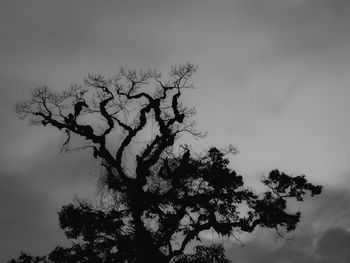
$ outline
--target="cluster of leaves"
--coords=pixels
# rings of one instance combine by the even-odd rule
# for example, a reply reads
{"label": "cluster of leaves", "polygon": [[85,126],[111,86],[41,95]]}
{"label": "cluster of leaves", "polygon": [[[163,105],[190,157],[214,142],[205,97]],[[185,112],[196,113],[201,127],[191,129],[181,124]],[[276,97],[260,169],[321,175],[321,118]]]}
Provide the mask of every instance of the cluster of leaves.
{"label": "cluster of leaves", "polygon": [[[96,257],[95,254],[84,251],[78,246],[73,246],[72,248],[66,249],[58,247],[46,257],[34,257],[30,255],[26,254],[22,252],[18,260],[12,260],[8,263],[65,263],[88,262],[98,262],[122,262],[115,259],[115,257],[109,257],[104,254],[104,258],[100,257],[101,258]],[[230,263],[231,261],[226,258],[225,251],[222,245],[212,245],[208,246],[196,246],[192,254],[183,254],[176,257],[171,260],[171,263]]]}
{"label": "cluster of leaves", "polygon": [[232,262],[230,260],[226,258],[225,251],[222,245],[213,245],[209,246],[196,246],[194,249],[194,253],[192,254],[184,254],[179,256],[174,259],[171,263],[224,263],[228,263]]}
{"label": "cluster of leaves", "polygon": [[[222,236],[230,236],[239,231],[251,232],[258,226],[275,229],[283,228],[287,231],[293,231],[300,219],[300,213],[287,212],[287,199],[294,199],[301,202],[306,194],[319,195],[322,187],[308,183],[304,176],[289,176],[276,170],[271,172],[263,181],[269,190],[259,195],[245,186],[242,177],[230,168],[226,154],[234,152],[233,147],[223,151],[213,147],[204,154],[196,155],[186,146],[182,146],[182,151],[176,154],[174,150],[174,143],[180,134],[187,132],[197,137],[203,136],[193,128],[195,124],[190,118],[195,111],[183,106],[179,100],[183,90],[193,87],[188,81],[197,68],[188,64],[172,68],[169,75],[170,81],[161,82],[161,75],[155,71],[141,72],[121,70],[115,78],[107,79],[97,75],[90,75],[85,82],[85,86],[74,86],[68,91],[58,94],[44,88],[35,90],[30,101],[18,104],[17,111],[22,118],[29,118],[32,124],[49,125],[65,131],[67,139],[63,146],[68,150],[72,133],[85,140],[81,148],[91,148],[95,157],[99,159],[104,170],[101,181],[109,195],[106,207],[94,207],[84,201],[64,206],[59,213],[60,225],[67,237],[73,240],[72,248],[58,247],[45,258],[32,258],[40,262],[169,262],[181,256],[191,241],[200,240],[201,231],[212,229]],[[147,128],[149,123],[154,123],[157,130],[142,148],[134,148],[132,142]],[[212,252],[214,256],[222,254],[219,248],[204,249],[199,247],[197,251],[198,258]],[[124,158],[130,149],[136,152],[133,162],[124,162]],[[239,212],[243,206],[247,213]],[[117,145],[106,143],[118,141]]]}

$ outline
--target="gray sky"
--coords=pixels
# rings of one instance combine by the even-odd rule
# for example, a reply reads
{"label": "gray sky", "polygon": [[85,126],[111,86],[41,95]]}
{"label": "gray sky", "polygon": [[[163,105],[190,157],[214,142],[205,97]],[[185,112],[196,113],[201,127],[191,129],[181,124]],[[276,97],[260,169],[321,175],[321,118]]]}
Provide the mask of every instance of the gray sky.
{"label": "gray sky", "polygon": [[248,182],[255,184],[263,174],[274,168],[294,174],[305,173],[312,182],[325,184],[325,194],[316,200],[309,201],[302,207],[304,212],[303,222],[294,235],[294,241],[288,243],[278,242],[264,242],[271,233],[256,232],[243,248],[232,247],[232,257],[241,263],[260,262],[317,262],[343,262],[349,255],[343,244],[350,241],[350,194],[350,161],[350,102],[350,2],[346,0],[268,0],[194,1],[43,1],[14,1],[1,1],[0,16],[0,86],[2,93],[0,100],[0,117],[3,125],[0,131],[1,148],[0,153],[0,262],[17,255],[22,250],[37,253],[46,253],[57,244],[65,242],[63,234],[58,228],[56,212],[78,193],[80,197],[86,198],[95,196],[94,183],[99,169],[88,153],[59,154],[59,146],[65,138],[52,128],[29,127],[17,118],[14,112],[15,103],[29,97],[31,89],[44,84],[54,89],[64,89],[73,83],[80,83],[88,73],[101,73],[111,77],[121,66],[139,69],[156,68],[166,73],[170,65],[190,62],[199,66],[199,71],[193,79],[196,89],[184,95],[185,104],[197,106],[199,128],[208,131],[207,139],[195,143],[194,147],[199,150],[212,145],[222,147],[231,143],[237,147],[240,153],[232,159],[232,167],[247,177]]}

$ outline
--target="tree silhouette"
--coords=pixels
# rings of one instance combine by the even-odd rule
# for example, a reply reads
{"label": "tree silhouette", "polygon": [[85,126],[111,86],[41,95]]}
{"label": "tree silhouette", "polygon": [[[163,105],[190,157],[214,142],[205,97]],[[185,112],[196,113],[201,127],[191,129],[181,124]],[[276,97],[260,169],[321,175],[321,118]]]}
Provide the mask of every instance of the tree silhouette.
{"label": "tree silhouette", "polygon": [[[106,78],[99,75],[89,75],[82,86],[73,86],[67,91],[56,93],[45,87],[34,90],[29,101],[17,104],[16,110],[20,117],[29,120],[31,124],[46,126],[50,125],[65,132],[67,138],[60,150],[65,151],[77,149],[91,149],[94,157],[100,160],[103,171],[101,175],[101,186],[106,193],[103,205],[97,207],[86,202],[80,201],[64,206],[59,213],[59,222],[67,237],[73,241],[72,247],[68,248],[57,247],[47,256],[42,258],[22,259],[29,255],[23,254],[16,262],[168,262],[187,257],[181,256],[192,241],[199,240],[201,231],[212,229],[221,236],[230,236],[238,231],[251,232],[258,226],[271,229],[290,231],[294,230],[300,218],[300,212],[287,212],[287,200],[292,198],[302,202],[306,194],[317,195],[321,193],[321,186],[316,186],[308,182],[304,176],[290,176],[275,170],[262,180],[268,190],[260,195],[244,185],[243,178],[228,166],[229,162],[225,155],[236,151],[232,146],[223,151],[213,147],[203,154],[196,154],[186,145],[178,145],[176,140],[184,133],[188,133],[195,137],[203,137],[203,134],[195,130],[195,123],[191,118],[195,109],[184,107],[179,98],[185,90],[193,87],[189,80],[198,68],[190,64],[172,67],[169,74],[168,81],[164,82],[157,71],[139,71],[121,69],[115,78]],[[216,247],[208,250],[197,248],[197,259],[210,252],[222,254]],[[144,141],[142,145],[135,143],[140,140]]]}

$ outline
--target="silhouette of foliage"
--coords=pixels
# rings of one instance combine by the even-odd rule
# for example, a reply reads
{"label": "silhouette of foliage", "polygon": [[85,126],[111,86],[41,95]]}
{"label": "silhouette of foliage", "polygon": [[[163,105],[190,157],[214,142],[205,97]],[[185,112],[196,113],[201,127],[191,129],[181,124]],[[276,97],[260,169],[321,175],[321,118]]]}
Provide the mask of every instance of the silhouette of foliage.
{"label": "silhouette of foliage", "polygon": [[45,262],[45,257],[32,256],[23,252],[21,252],[20,255],[17,260],[11,259],[13,260],[8,261],[8,263],[36,263]]}
{"label": "silhouette of foliage", "polygon": [[196,246],[193,254],[183,254],[177,257],[176,256],[172,262],[173,263],[199,263],[197,262],[206,263],[230,263],[231,261],[226,258],[225,251],[222,245],[212,245],[210,246]]}
{"label": "silhouette of foliage", "polygon": [[[29,120],[31,124],[46,126],[50,125],[65,132],[67,137],[60,150],[65,151],[77,149],[92,149],[93,156],[99,160],[104,171],[101,175],[101,187],[106,193],[103,204],[99,207],[81,201],[64,206],[59,213],[59,222],[66,235],[73,243],[71,248],[56,247],[47,257],[27,259],[23,253],[19,259],[12,262],[170,262],[177,258],[183,262],[193,262],[198,259],[215,257],[212,262],[225,262],[222,247],[197,247],[195,256],[181,256],[192,241],[200,240],[201,231],[212,229],[221,236],[230,236],[238,231],[251,232],[258,226],[272,229],[290,231],[294,230],[300,219],[300,213],[287,211],[287,199],[302,201],[307,194],[320,195],[322,187],[311,184],[302,176],[291,176],[276,170],[272,171],[262,181],[267,187],[267,191],[260,195],[244,185],[243,178],[230,168],[226,154],[236,152],[233,147],[223,150],[213,147],[203,154],[196,154],[186,145],[175,146],[176,139],[184,132],[200,138],[204,135],[195,130],[195,122],[190,118],[194,113],[193,109],[182,105],[179,98],[185,90],[191,88],[190,79],[197,69],[191,64],[171,67],[168,81],[164,82],[158,72],[152,70],[147,72],[121,69],[115,78],[105,78],[100,75],[89,75],[82,86],[73,86],[67,91],[56,93],[45,87],[34,90],[31,100],[17,104],[16,109],[20,117]],[[74,146],[73,136],[83,139],[82,145]],[[148,130],[153,130],[149,140],[144,135]],[[144,139],[144,143],[141,147],[134,141]]]}

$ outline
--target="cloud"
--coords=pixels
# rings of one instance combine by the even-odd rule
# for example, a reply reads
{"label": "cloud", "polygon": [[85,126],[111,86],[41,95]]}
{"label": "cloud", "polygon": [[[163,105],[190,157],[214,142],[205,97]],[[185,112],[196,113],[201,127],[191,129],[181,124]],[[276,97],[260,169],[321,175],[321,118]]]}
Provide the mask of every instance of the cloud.
{"label": "cloud", "polygon": [[[63,205],[73,201],[75,197],[97,201],[96,182],[98,173],[97,164],[88,151],[71,153],[63,155],[59,153],[59,146],[62,142],[57,138],[48,142],[44,135],[41,139],[34,136],[28,140],[34,140],[35,149],[28,144],[23,145],[22,140],[9,142],[9,147],[1,149],[0,155],[7,158],[1,158],[0,165],[2,169],[0,175],[0,244],[0,262],[5,262],[11,258],[18,256],[21,250],[34,254],[46,254],[58,244],[67,244],[63,231],[59,229],[57,213]],[[36,151],[30,154],[31,149]]]}
{"label": "cloud", "polygon": [[5,167],[6,169],[0,175],[0,242],[2,245],[0,248],[0,261],[2,262],[18,255],[21,250],[35,254],[43,254],[47,253],[54,247],[59,244],[63,245],[68,244],[64,236],[63,231],[59,229],[57,213],[63,205],[73,201],[75,197],[91,200],[96,203],[98,199],[96,188],[96,183],[98,171],[96,162],[90,157],[91,153],[85,152],[79,152],[63,155],[59,154],[58,149],[57,140],[53,143],[50,143],[37,152],[35,159],[21,158],[17,159],[17,164],[20,168]]}
{"label": "cloud", "polygon": [[350,6],[348,1],[340,0],[304,0],[297,3],[290,4],[294,1],[265,1],[267,4],[258,19],[262,20],[261,26],[271,30],[276,37],[274,48],[280,48],[283,53],[288,54],[297,54],[298,56],[305,55],[306,52],[313,53],[323,51],[328,48],[334,48],[342,41],[349,41],[349,37],[346,33],[349,20]]}
{"label": "cloud", "polygon": [[348,230],[341,228],[334,228],[326,231],[317,243],[316,248],[315,255],[319,258],[326,259],[331,262],[338,263],[345,263],[349,261],[350,255],[349,245],[350,243],[350,233]]}
{"label": "cloud", "polygon": [[0,243],[2,244],[0,250],[0,261],[5,262],[11,257],[18,256],[20,250],[29,250],[35,253],[44,253],[47,249],[52,248],[56,245],[57,240],[64,241],[63,234],[57,231],[57,215],[55,210],[56,206],[54,200],[46,193],[44,188],[45,182],[40,182],[36,181],[34,185],[32,178],[25,178],[12,175],[8,175],[0,174],[0,205],[1,209],[0,216]]}

